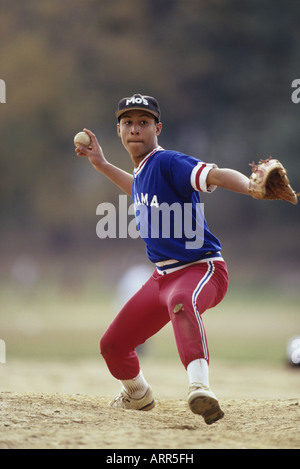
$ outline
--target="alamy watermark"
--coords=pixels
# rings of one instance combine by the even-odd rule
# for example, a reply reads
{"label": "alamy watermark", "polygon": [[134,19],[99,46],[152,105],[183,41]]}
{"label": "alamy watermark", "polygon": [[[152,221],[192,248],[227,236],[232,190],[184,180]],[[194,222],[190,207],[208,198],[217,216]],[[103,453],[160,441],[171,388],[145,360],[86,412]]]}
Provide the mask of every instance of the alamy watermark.
{"label": "alamy watermark", "polygon": [[291,85],[292,88],[296,88],[292,93],[291,98],[293,103],[298,104],[300,101],[300,79],[294,79]]}
{"label": "alamy watermark", "polygon": [[4,80],[2,79],[0,79],[0,103],[6,103],[6,84]]}
{"label": "alamy watermark", "polygon": [[5,364],[6,362],[6,345],[4,341],[0,339],[0,364]]}
{"label": "alamy watermark", "polygon": [[101,217],[97,224],[96,229],[97,236],[101,239],[110,238],[129,238],[136,239],[141,236],[144,239],[150,238],[152,239],[185,238],[185,249],[199,249],[203,246],[204,240],[204,203],[196,203],[194,208],[191,203],[180,204],[178,201],[171,204],[164,202],[159,204],[156,195],[150,199],[147,194],[140,194],[129,207],[127,203],[128,199],[126,195],[119,195],[119,204],[118,211],[114,204],[107,202],[97,205],[96,214]]}

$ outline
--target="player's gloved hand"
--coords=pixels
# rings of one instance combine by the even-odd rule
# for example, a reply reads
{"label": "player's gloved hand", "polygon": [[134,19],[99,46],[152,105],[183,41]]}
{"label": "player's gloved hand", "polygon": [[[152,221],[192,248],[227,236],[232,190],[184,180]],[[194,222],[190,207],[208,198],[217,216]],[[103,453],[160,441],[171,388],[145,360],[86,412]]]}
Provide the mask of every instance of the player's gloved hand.
{"label": "player's gloved hand", "polygon": [[286,170],[279,161],[270,157],[266,160],[260,160],[258,164],[252,163],[252,173],[249,179],[249,193],[253,198],[270,200],[272,199],[283,200],[297,205],[300,193],[296,194],[292,188],[288,179]]}

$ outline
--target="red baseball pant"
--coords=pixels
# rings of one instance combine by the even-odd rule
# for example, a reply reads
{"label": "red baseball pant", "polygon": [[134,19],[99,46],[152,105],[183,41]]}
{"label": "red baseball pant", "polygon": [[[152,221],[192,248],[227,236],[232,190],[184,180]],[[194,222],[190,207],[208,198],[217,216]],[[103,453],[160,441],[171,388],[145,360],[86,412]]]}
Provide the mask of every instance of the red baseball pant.
{"label": "red baseball pant", "polygon": [[156,270],[146,283],[142,287],[125,305],[113,321],[100,341],[100,350],[112,375],[119,380],[133,379],[139,374],[140,368],[138,357],[135,351],[136,347],[158,332],[171,320],[179,356],[185,368],[195,359],[204,358],[209,362],[209,353],[205,331],[201,316],[208,309],[216,306],[225,296],[228,286],[228,275],[225,261],[206,261],[163,275],[159,274]]}

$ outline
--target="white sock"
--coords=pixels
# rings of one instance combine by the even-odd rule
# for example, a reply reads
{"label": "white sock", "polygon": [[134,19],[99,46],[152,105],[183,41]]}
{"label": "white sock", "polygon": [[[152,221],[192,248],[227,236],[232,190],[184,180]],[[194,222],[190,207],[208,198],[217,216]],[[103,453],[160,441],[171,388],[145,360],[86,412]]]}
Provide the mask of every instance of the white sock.
{"label": "white sock", "polygon": [[195,359],[197,360],[193,360],[187,367],[187,370],[189,382],[190,385],[200,383],[208,387],[209,387],[209,371],[208,364],[207,360],[203,359]]}
{"label": "white sock", "polygon": [[129,395],[131,397],[135,399],[139,399],[143,397],[145,394],[148,388],[148,384],[145,379],[141,370],[138,375],[134,378],[129,380],[121,380],[122,385],[125,390]]}

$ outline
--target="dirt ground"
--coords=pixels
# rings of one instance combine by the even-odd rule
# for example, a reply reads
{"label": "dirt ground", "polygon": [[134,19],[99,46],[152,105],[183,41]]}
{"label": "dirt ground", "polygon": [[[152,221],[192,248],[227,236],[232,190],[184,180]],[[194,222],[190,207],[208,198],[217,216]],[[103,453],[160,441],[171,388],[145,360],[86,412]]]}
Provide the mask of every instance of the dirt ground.
{"label": "dirt ground", "polygon": [[0,366],[0,449],[194,449],[300,449],[300,368],[290,368],[284,364],[279,365],[212,363],[210,375],[212,388],[219,398],[226,417],[209,427],[205,424],[202,418],[191,413],[186,405],[187,378],[179,363],[144,360],[143,368],[144,374],[153,387],[157,404],[151,412],[142,412],[111,409],[107,406],[110,400],[119,390],[119,383],[112,379],[101,360],[63,363],[59,362],[42,363],[26,361],[14,361]]}

